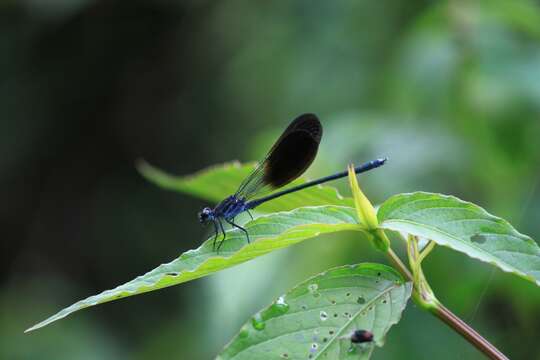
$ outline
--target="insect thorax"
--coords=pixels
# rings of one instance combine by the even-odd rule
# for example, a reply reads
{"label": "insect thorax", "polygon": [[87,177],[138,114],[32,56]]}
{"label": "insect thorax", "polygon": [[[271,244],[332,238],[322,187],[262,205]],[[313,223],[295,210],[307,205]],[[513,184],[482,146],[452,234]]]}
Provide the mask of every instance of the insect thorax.
{"label": "insect thorax", "polygon": [[245,205],[245,200],[244,200],[233,195],[231,195],[224,200],[216,207],[215,212],[217,216],[220,216],[226,219],[232,219],[242,212],[246,210]]}

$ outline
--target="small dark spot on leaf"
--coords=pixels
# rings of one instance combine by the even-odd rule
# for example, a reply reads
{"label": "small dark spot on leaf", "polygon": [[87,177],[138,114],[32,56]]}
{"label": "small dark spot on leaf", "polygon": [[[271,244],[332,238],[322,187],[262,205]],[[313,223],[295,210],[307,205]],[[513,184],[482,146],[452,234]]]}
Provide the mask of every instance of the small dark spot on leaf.
{"label": "small dark spot on leaf", "polygon": [[365,303],[365,299],[364,298],[360,296],[360,297],[357,298],[357,303],[359,304],[363,304]]}
{"label": "small dark spot on leaf", "polygon": [[364,330],[357,330],[351,335],[350,339],[352,343],[360,343],[369,342],[373,341],[373,335],[370,331]]}
{"label": "small dark spot on leaf", "polygon": [[387,302],[387,300],[385,299],[381,301],[383,302],[381,303],[386,304]]}
{"label": "small dark spot on leaf", "polygon": [[333,335],[334,333],[333,329],[332,331],[331,329],[329,332],[330,335]]}
{"label": "small dark spot on leaf", "polygon": [[377,276],[381,276],[381,272],[379,272],[378,271]]}
{"label": "small dark spot on leaf", "polygon": [[178,273],[176,272],[170,272],[165,275],[172,276],[178,276]]}
{"label": "small dark spot on leaf", "polygon": [[346,296],[350,296],[351,294],[350,293],[346,293]]}
{"label": "small dark spot on leaf", "polygon": [[326,338],[322,338],[324,339],[321,341],[326,342],[328,341],[328,338],[324,337]]}
{"label": "small dark spot on leaf", "polygon": [[486,237],[480,234],[476,234],[472,236],[471,235],[470,240],[473,242],[481,244],[486,242]]}
{"label": "small dark spot on leaf", "polygon": [[334,306],[336,303],[336,301],[335,300],[331,300],[331,302]]}
{"label": "small dark spot on leaf", "polygon": [[338,317],[338,314],[336,313],[333,314],[334,317]]}

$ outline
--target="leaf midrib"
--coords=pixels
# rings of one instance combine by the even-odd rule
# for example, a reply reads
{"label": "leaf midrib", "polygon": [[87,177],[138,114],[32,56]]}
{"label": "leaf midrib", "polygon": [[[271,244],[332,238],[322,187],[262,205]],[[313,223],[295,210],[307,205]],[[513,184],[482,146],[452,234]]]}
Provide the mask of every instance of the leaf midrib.
{"label": "leaf midrib", "polygon": [[[367,308],[375,303],[380,297],[384,295],[388,292],[398,288],[404,284],[397,285],[392,282],[389,287],[377,295],[371,300],[362,305],[361,309],[350,319],[343,325],[327,343],[318,353],[313,359],[317,359],[320,354],[337,338],[352,321],[356,319],[359,314]],[[317,326],[305,328],[296,331],[283,333],[271,338],[266,339],[241,350],[233,356],[236,357],[241,353],[247,350],[261,345],[275,339],[288,335],[307,330],[319,328],[325,326],[317,325]],[[279,316],[280,319],[295,314],[297,314],[308,311],[298,311],[290,313],[286,313]],[[356,289],[356,287],[337,287],[324,290],[329,291],[336,289],[347,288],[352,288]],[[308,309],[310,311],[326,307],[328,306],[322,306],[320,307]],[[265,321],[269,321],[277,318],[272,318]],[[347,276],[340,276],[343,277],[349,277]],[[295,298],[298,299],[299,297]]]}
{"label": "leaf midrib", "polygon": [[[398,284],[400,285],[393,284],[389,287],[380,293],[371,300],[365,303],[361,310],[359,311],[346,322],[335,335],[332,339],[328,341],[326,345],[316,354],[314,358],[315,360],[319,358],[329,346],[333,344],[336,339],[338,339],[338,335],[342,335],[344,329],[348,327],[365,309],[372,305],[387,293],[389,293],[393,290],[399,288],[400,286],[404,286],[404,283]],[[393,306],[392,302],[390,302],[390,306]]]}

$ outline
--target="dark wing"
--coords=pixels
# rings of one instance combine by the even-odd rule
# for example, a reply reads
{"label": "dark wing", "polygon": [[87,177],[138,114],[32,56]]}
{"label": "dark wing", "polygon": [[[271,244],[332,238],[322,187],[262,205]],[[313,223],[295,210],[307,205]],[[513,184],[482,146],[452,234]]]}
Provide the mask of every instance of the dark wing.
{"label": "dark wing", "polygon": [[289,183],[301,175],[310,165],[315,158],[322,135],[322,126],[317,117],[313,114],[303,114],[293,120],[273,146],[265,158],[249,176],[243,181],[235,195],[240,198],[247,199],[251,198],[265,187],[274,188],[279,188]]}

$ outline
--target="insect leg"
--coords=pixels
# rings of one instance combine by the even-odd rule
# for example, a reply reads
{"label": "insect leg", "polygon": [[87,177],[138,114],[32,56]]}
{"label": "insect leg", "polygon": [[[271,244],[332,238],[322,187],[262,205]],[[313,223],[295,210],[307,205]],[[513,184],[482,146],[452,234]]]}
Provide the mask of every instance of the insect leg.
{"label": "insect leg", "polygon": [[245,211],[249,214],[249,215],[251,219],[251,220],[255,220],[254,219],[250,211],[248,210]]}
{"label": "insect leg", "polygon": [[223,227],[222,221],[218,219],[217,221],[221,230],[223,234],[223,238],[222,239],[219,243],[217,249],[218,254],[222,245],[226,238],[226,233]]}
{"label": "insect leg", "polygon": [[227,223],[228,223],[232,226],[239,229],[244,232],[247,238],[248,243],[250,243],[250,240],[249,235],[246,229],[240,226],[232,221],[226,219]]}
{"label": "insect leg", "polygon": [[218,220],[214,220],[213,222],[215,233],[214,240],[213,238],[213,243],[212,247],[213,251],[215,251],[217,238],[218,238],[219,232],[218,226],[216,222]]}

